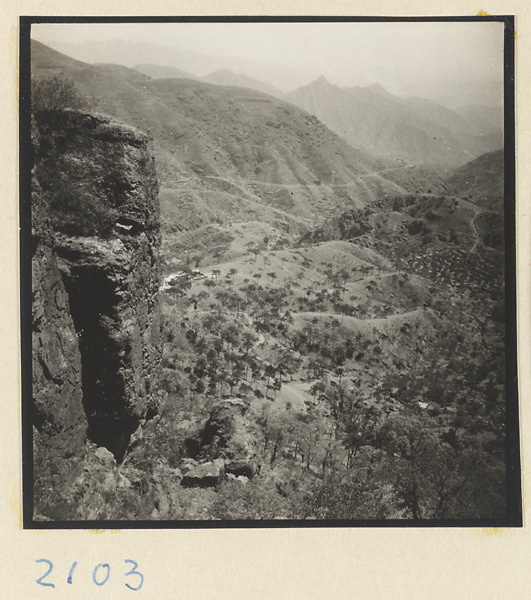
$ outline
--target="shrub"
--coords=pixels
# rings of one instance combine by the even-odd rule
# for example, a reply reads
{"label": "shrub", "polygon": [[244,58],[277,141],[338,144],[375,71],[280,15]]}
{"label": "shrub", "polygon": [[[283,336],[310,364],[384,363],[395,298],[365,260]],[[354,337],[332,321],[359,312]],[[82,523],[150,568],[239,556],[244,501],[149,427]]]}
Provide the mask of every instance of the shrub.
{"label": "shrub", "polygon": [[80,110],[86,107],[86,103],[77,90],[73,81],[69,79],[55,75],[48,78],[37,80],[32,82],[32,93],[31,97],[33,114],[36,114],[43,111],[73,109]]}
{"label": "shrub", "polygon": [[87,193],[77,189],[67,182],[61,182],[51,193],[51,198],[49,206],[53,228],[69,235],[77,235],[88,236],[97,235],[101,237],[108,237],[112,232],[116,216],[115,211],[111,210],[105,206],[96,198]]}
{"label": "shrub", "polygon": [[348,481],[324,483],[311,490],[302,500],[298,508],[298,517],[305,519],[311,518],[322,519],[362,519],[389,518],[393,516],[396,511],[396,505],[393,492],[381,481],[365,482],[355,479]]}
{"label": "shrub", "polygon": [[219,487],[216,498],[211,508],[211,514],[214,519],[231,520],[255,519],[256,520],[281,518],[290,516],[290,503],[279,494],[271,481],[264,481],[260,479],[254,479],[245,484],[234,481],[226,481]]}

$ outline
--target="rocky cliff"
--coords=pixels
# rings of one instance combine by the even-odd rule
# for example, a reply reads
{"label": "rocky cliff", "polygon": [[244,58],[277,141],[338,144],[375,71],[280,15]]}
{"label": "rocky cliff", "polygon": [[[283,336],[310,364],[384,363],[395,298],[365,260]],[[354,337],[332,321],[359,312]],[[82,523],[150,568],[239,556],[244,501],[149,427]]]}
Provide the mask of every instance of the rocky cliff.
{"label": "rocky cliff", "polygon": [[32,189],[32,232],[34,253],[32,259],[33,298],[33,428],[35,485],[34,492],[37,511],[45,514],[56,515],[57,491],[72,481],[80,469],[86,437],[87,423],[82,403],[81,360],[77,335],[69,308],[69,302],[58,266],[53,244],[53,236],[40,186],[34,177]]}
{"label": "rocky cliff", "polygon": [[142,421],[156,414],[159,399],[157,382],[161,348],[161,336],[158,300],[159,272],[158,252],[160,241],[158,186],[148,138],[137,130],[104,117],[69,111],[54,111],[36,115],[35,160],[32,211],[34,245],[33,264],[33,369],[35,484],[36,510],[52,518],[60,518],[57,507],[74,477],[79,476],[80,466],[96,445],[106,447],[119,463],[123,458],[132,434]]}

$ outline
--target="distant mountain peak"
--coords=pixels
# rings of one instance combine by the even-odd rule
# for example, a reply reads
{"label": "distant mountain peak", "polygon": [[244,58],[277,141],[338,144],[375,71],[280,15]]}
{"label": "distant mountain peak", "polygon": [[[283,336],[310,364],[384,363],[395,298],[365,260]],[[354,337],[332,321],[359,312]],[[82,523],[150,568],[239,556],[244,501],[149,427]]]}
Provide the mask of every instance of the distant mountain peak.
{"label": "distant mountain peak", "polygon": [[402,161],[406,164],[427,164],[439,167],[458,167],[471,158],[497,148],[501,145],[501,128],[487,112],[478,109],[478,116],[473,113],[464,117],[431,100],[401,98],[386,90],[381,83],[375,82],[367,86],[341,87],[329,83],[325,77],[320,77],[311,83],[290,93],[288,99],[317,118],[353,146],[381,158]]}
{"label": "distant mountain peak", "polygon": [[226,68],[222,68],[214,71],[208,74],[206,77],[211,76],[220,75],[241,76],[241,74],[237,73],[234,71],[230,69]]}
{"label": "distant mountain peak", "polygon": [[327,79],[324,75],[320,75],[313,83],[313,85],[327,86],[331,86],[330,82]]}
{"label": "distant mountain peak", "polygon": [[222,68],[210,73],[202,78],[205,82],[213,83],[219,85],[233,86],[252,89],[279,98],[283,98],[283,93],[277,88],[265,82],[258,80],[243,73],[239,73],[227,68]]}
{"label": "distant mountain peak", "polygon": [[380,93],[384,93],[388,94],[389,92],[383,87],[381,83],[377,82],[374,83],[368,86],[368,89],[370,89],[375,92]]}

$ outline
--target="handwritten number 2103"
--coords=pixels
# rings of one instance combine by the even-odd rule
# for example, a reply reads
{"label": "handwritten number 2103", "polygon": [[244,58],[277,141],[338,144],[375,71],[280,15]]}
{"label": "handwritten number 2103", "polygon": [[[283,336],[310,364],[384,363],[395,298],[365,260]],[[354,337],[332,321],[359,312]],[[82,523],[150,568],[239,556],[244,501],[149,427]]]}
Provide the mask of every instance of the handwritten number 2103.
{"label": "handwritten number 2103", "polygon": [[[130,559],[125,559],[124,562],[133,566],[130,570],[124,574],[125,577],[136,576],[136,580],[130,580],[137,585],[124,584],[127,588],[133,591],[137,591],[142,588],[144,581],[144,575],[138,570],[138,563]],[[110,565],[106,563],[100,563],[93,569],[92,578],[94,584],[100,587],[106,584],[110,577],[111,573]],[[54,567],[52,562],[47,559],[37,559],[35,563],[45,563],[48,567],[45,573],[35,581],[36,583],[44,587],[48,587],[55,588],[55,584],[50,582],[45,581],[52,571]],[[77,561],[72,564],[68,575],[67,581],[68,585],[73,583],[73,577],[75,569],[78,563]]]}

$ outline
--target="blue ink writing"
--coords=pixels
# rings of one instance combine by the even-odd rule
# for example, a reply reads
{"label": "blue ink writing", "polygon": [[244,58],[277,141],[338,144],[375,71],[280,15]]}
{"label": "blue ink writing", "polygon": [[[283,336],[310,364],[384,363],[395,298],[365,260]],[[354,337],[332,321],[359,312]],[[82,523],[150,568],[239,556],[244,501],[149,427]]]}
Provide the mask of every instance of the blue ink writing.
{"label": "blue ink writing", "polygon": [[[124,573],[125,585],[129,590],[138,591],[143,587],[145,579],[144,574],[138,570],[139,565],[135,560],[129,559],[123,560],[127,566],[130,566],[130,570]],[[101,588],[109,581],[111,573],[111,566],[107,563],[99,563],[94,568],[92,574],[92,583]],[[56,584],[46,581],[56,566],[48,559],[37,559],[36,563],[44,563],[48,566],[46,572],[41,576],[35,580],[38,585],[45,587],[55,588]],[[74,577],[75,571],[78,565],[78,561],[74,561],[71,565],[65,582],[71,586],[74,582]],[[79,575],[76,579],[76,583],[78,583]]]}
{"label": "blue ink writing", "polygon": [[68,579],[67,577],[67,582],[68,584],[72,584],[72,579],[73,573],[78,563],[77,564],[77,561],[73,563],[69,572]]}
{"label": "blue ink writing", "polygon": [[[110,576],[110,567],[107,563],[101,564],[100,562],[95,568],[93,572],[93,579],[94,583],[98,586],[103,586],[108,580]],[[104,579],[103,580],[99,582],[97,579],[97,574],[100,568],[105,568],[107,569],[107,573]]]}
{"label": "blue ink writing", "polygon": [[144,577],[142,573],[136,570],[138,566],[138,563],[131,559],[127,559],[123,562],[134,564],[131,570],[124,575],[128,576],[133,575],[137,575],[140,577],[140,581],[137,587],[133,587],[126,582],[126,587],[134,591],[138,591],[142,588],[144,581]]}
{"label": "blue ink writing", "polygon": [[53,566],[52,562],[46,559],[39,559],[34,562],[39,563],[43,562],[47,563],[49,567],[45,574],[40,577],[40,578],[36,580],[37,584],[38,584],[45,587],[50,587],[55,588],[55,585],[52,583],[47,583],[43,581],[51,572],[53,570]]}

